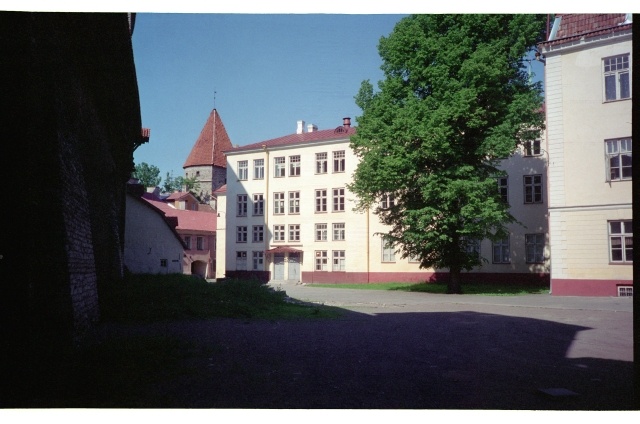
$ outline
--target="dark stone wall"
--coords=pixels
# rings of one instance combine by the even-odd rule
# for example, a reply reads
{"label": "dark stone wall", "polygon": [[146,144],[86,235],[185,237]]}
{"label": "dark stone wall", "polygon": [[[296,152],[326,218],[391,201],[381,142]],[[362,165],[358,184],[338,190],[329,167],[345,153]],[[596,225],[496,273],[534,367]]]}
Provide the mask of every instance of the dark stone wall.
{"label": "dark stone wall", "polygon": [[133,151],[141,137],[140,107],[128,18],[126,14],[0,12],[0,45],[2,76],[1,168],[7,196],[2,214],[2,234],[0,238],[0,305],[1,312],[2,370],[17,381],[34,371],[43,360],[81,344],[84,336],[99,319],[99,292],[110,284],[117,284],[123,275],[123,261],[125,186],[133,167]]}

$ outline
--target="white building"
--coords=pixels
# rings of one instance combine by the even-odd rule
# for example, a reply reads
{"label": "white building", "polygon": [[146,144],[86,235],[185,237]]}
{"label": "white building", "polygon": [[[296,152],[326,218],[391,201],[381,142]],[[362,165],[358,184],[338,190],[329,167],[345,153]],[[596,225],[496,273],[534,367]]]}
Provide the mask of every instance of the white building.
{"label": "white building", "polygon": [[[225,151],[227,162],[227,185],[216,192],[219,213],[218,240],[226,240],[225,246],[218,245],[217,278],[254,274],[264,280],[312,283],[331,283],[410,282],[431,281],[447,275],[432,269],[420,269],[417,262],[406,259],[385,244],[380,234],[387,231],[372,212],[355,212],[355,195],[346,188],[359,161],[349,147],[349,137],[356,132],[346,117],[343,124],[335,129],[319,130],[313,125],[305,126],[304,121],[298,121],[297,133]],[[544,189],[546,178],[546,146],[544,140],[533,142],[526,155],[523,149],[503,163],[509,177],[500,181],[505,198],[512,206],[512,212],[523,225],[514,224],[509,238],[495,245],[487,240],[482,241],[479,252],[489,261],[486,265],[463,276],[464,280],[507,281],[518,283],[548,283],[549,263],[547,245],[546,194]]]}
{"label": "white building", "polygon": [[548,149],[550,158],[549,175],[549,203],[550,241],[552,262],[551,277],[551,290],[554,295],[614,296],[631,294],[633,281],[632,187],[631,174],[632,146],[632,86],[632,33],[631,14],[558,14],[548,40],[539,46],[546,61],[545,72]]}

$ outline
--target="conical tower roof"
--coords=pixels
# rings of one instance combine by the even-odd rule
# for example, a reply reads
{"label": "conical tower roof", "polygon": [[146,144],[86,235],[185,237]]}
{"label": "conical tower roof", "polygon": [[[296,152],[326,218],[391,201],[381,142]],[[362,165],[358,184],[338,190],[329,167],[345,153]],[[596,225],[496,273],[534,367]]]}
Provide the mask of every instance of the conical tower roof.
{"label": "conical tower roof", "polygon": [[216,109],[214,108],[208,118],[199,136],[183,166],[185,168],[196,166],[212,166],[226,167],[226,159],[222,152],[231,149],[232,145],[223,123]]}

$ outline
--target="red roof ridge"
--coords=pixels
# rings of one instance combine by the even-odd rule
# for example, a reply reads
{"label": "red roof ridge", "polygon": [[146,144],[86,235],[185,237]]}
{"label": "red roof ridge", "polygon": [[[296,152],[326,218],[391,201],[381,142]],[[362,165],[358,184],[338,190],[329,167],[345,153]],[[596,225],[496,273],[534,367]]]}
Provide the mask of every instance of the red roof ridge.
{"label": "red roof ridge", "polygon": [[230,149],[224,151],[224,153],[258,149],[265,147],[273,147],[291,145],[315,141],[321,141],[338,140],[347,137],[347,138],[356,133],[356,127],[348,127],[340,126],[334,129],[318,130],[310,132],[295,133],[272,139]]}

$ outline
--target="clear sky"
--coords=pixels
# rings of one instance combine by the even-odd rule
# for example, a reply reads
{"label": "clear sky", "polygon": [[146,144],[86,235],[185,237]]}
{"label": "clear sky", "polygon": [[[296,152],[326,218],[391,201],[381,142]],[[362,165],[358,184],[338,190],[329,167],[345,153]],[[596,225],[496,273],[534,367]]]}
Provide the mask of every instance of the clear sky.
{"label": "clear sky", "polygon": [[160,168],[162,178],[170,171],[174,176],[183,175],[182,166],[214,106],[218,111],[233,144],[244,145],[294,133],[298,119],[317,125],[320,130],[341,126],[343,117],[354,118],[362,112],[353,101],[362,81],[368,79],[375,85],[382,77],[377,46],[380,36],[388,36],[403,15],[305,14],[189,14],[138,13],[132,38],[140,98],[143,126],[151,129],[150,142],[139,147],[134,154],[135,163],[145,162]]}

